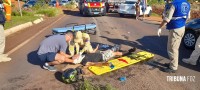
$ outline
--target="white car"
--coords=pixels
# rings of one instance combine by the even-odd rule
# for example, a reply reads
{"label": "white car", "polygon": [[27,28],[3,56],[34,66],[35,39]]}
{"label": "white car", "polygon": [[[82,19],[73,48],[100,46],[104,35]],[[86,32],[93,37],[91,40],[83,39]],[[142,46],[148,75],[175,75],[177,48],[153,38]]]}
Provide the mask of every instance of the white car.
{"label": "white car", "polygon": [[[136,10],[135,5],[137,1],[138,0],[126,0],[125,3],[119,5],[119,7],[118,12],[121,17],[123,17],[125,15],[136,15]],[[146,12],[145,10],[145,15],[146,15],[150,16],[152,12],[152,7],[148,5],[147,4]],[[142,5],[140,3],[140,15],[143,15],[142,9]]]}

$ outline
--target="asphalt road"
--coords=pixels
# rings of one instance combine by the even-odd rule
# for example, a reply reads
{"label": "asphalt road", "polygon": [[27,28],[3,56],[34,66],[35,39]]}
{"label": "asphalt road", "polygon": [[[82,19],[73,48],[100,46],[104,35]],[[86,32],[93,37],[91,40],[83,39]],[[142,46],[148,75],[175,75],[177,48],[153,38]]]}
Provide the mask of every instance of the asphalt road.
{"label": "asphalt road", "polygon": [[[5,90],[65,90],[73,90],[77,87],[76,84],[72,85],[67,85],[62,82],[60,77],[61,73],[57,72],[50,72],[41,68],[41,63],[37,57],[36,52],[40,42],[45,38],[52,34],[51,29],[57,27],[63,27],[69,23],[86,23],[95,22],[97,25],[97,35],[91,35],[91,40],[93,44],[107,44],[112,45],[117,44],[121,44],[123,49],[126,50],[132,47],[138,47],[137,51],[145,50],[154,53],[156,56],[150,61],[130,66],[126,68],[122,69],[100,76],[95,76],[88,78],[94,83],[103,85],[110,84],[114,87],[120,90],[180,90],[200,90],[200,66],[193,66],[185,64],[181,61],[179,63],[179,68],[177,73],[173,74],[169,74],[161,71],[164,66],[162,64],[166,62],[169,62],[166,50],[168,30],[164,30],[161,37],[158,37],[156,31],[158,24],[150,20],[141,21],[137,21],[131,17],[122,18],[115,14],[110,14],[107,16],[86,17],[82,17],[77,11],[65,11],[64,10],[65,14],[54,18],[45,18],[45,21],[41,23],[25,29],[10,36],[6,37],[6,48],[5,52],[12,58],[12,61],[3,63],[0,63],[0,89]],[[173,82],[167,81],[167,76],[196,76],[190,80],[194,80],[196,81],[177,82]],[[192,51],[193,50],[188,50],[181,46],[180,49],[180,59],[184,58],[188,58]],[[126,76],[127,80],[125,82],[121,82],[117,79],[122,76]],[[55,66],[59,69],[60,70],[67,65],[65,64]]]}

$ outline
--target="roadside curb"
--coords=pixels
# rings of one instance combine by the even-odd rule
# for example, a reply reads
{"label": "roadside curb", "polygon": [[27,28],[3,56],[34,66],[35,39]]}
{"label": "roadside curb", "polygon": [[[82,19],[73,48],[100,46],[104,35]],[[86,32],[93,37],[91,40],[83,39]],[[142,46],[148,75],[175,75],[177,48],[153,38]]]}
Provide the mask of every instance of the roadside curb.
{"label": "roadside curb", "polygon": [[25,28],[29,27],[35,24],[37,24],[45,20],[42,19],[44,18],[40,18],[35,20],[34,21],[25,23],[11,28],[10,29],[6,29],[4,32],[5,36],[8,36],[14,33],[24,29]]}

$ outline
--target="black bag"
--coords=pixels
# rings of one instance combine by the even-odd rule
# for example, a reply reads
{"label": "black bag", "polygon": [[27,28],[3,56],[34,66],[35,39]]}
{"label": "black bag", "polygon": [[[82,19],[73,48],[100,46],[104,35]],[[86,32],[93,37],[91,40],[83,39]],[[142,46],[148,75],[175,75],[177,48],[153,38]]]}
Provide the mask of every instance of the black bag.
{"label": "black bag", "polygon": [[[0,24],[4,24],[6,20],[4,13],[3,13],[3,8],[2,7],[0,7]],[[1,3],[0,3],[1,4]],[[2,6],[2,5],[1,6]]]}
{"label": "black bag", "polygon": [[0,24],[4,24],[6,20],[3,12],[0,11]]}

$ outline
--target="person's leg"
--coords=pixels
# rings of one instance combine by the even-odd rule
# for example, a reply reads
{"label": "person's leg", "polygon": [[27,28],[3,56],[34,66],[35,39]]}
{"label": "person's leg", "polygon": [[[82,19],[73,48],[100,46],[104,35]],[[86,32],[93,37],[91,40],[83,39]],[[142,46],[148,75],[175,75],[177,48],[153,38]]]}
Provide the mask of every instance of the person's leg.
{"label": "person's leg", "polygon": [[145,18],[145,7],[143,6],[142,8],[143,16],[142,20],[146,19]]}
{"label": "person's leg", "polygon": [[121,52],[113,52],[113,55],[116,56],[122,56],[124,54]]}
{"label": "person's leg", "polygon": [[9,61],[12,59],[6,56],[9,56],[6,54],[2,54],[4,53],[5,45],[5,38],[4,29],[3,25],[0,24],[0,59],[1,57],[0,62],[4,62]]}
{"label": "person's leg", "polygon": [[186,63],[188,63],[192,65],[196,65],[199,57],[200,55],[200,37],[199,37],[196,42],[195,49],[192,53],[190,57],[191,58],[185,59],[181,60]]}
{"label": "person's leg", "polygon": [[169,68],[173,70],[177,70],[178,68],[178,63],[179,51],[179,47],[183,36],[185,31],[185,27],[183,27],[178,29],[172,30],[170,30],[169,33],[168,41],[168,45],[167,50],[168,48],[168,54],[171,61],[170,63],[170,67]]}
{"label": "person's leg", "polygon": [[66,56],[59,53],[55,53],[51,52],[52,53],[47,53],[38,57],[41,57],[39,58],[46,62],[43,66],[43,68],[48,70],[51,71],[56,71],[56,68],[53,66],[56,65],[66,62],[70,62],[70,63],[74,61],[70,59],[66,59],[70,57],[66,57]]}
{"label": "person's leg", "polygon": [[0,24],[0,54],[1,56],[4,52],[5,46],[5,37],[4,32],[3,25]]}

